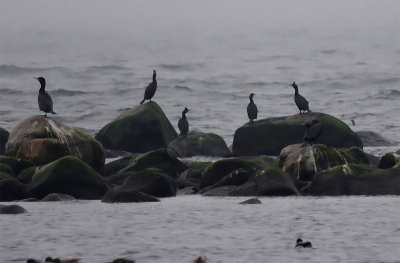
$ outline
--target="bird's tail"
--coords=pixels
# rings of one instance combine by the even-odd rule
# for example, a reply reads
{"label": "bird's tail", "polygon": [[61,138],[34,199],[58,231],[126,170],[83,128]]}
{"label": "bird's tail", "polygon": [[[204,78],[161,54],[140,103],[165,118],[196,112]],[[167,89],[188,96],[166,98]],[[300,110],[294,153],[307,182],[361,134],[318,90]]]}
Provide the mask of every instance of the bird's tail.
{"label": "bird's tail", "polygon": [[58,114],[52,110],[51,111],[50,113],[54,114]]}
{"label": "bird's tail", "polygon": [[313,112],[309,109],[306,111],[311,112]]}
{"label": "bird's tail", "polygon": [[145,98],[139,103],[142,104],[143,104],[145,100]]}

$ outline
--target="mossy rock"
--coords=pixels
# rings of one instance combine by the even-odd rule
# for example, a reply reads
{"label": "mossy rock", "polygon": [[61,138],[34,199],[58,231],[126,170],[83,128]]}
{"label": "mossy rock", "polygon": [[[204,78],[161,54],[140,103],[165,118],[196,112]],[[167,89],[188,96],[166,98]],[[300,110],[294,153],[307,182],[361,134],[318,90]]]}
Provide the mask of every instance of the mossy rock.
{"label": "mossy rock", "polygon": [[35,173],[39,168],[38,166],[32,166],[23,170],[17,175],[17,179],[21,182],[25,184],[30,184],[33,176]]}
{"label": "mossy rock", "polygon": [[381,158],[379,163],[378,168],[385,169],[390,168],[396,165],[400,160],[400,155],[395,153],[394,153],[390,152],[392,153],[387,153]]}
{"label": "mossy rock", "polygon": [[113,175],[124,168],[129,165],[129,163],[135,160],[138,156],[137,154],[131,154],[129,155],[128,155],[113,161],[106,164],[105,165],[103,171],[103,175],[106,177]]}
{"label": "mossy rock", "polygon": [[252,123],[248,123],[236,130],[233,141],[233,155],[279,155],[280,151],[286,146],[302,142],[305,131],[304,123],[309,122],[315,119],[321,122],[324,127],[322,132],[316,143],[324,144],[336,147],[340,147],[344,148],[354,146],[363,147],[362,143],[358,135],[351,130],[349,126],[335,117],[323,113],[313,112],[308,113],[282,117],[269,118],[256,121]]}
{"label": "mossy rock", "polygon": [[23,185],[17,180],[13,177],[11,179],[7,179],[1,180],[0,178],[0,202],[6,202],[23,199],[25,196],[25,189]]}
{"label": "mossy rock", "polygon": [[310,194],[318,196],[325,195],[331,196],[344,195],[400,195],[400,168],[396,168],[380,169],[372,166],[359,164],[350,164],[335,167],[318,173],[315,175],[311,184]]}
{"label": "mossy rock", "polygon": [[252,174],[261,167],[254,162],[245,160],[240,158],[227,158],[225,159],[219,160],[208,166],[204,171],[202,175],[200,185],[200,189],[210,186],[214,184],[221,179],[232,172],[240,168],[241,168]]}
{"label": "mossy rock", "polygon": [[13,170],[10,167],[10,166],[4,163],[0,163],[0,172],[4,174],[7,174],[12,177],[15,177]]}
{"label": "mossy rock", "polygon": [[298,195],[299,193],[291,177],[288,173],[284,172],[278,167],[277,162],[264,169],[259,171],[252,176],[249,180],[243,184],[230,191],[228,195],[233,196],[283,196]]}
{"label": "mossy rock", "polygon": [[363,152],[363,150],[357,147],[343,148],[337,148],[321,144],[309,145],[303,148],[300,144],[296,144],[284,148],[281,152],[280,157],[280,167],[285,171],[292,175],[296,179],[304,181],[310,181],[317,172],[333,167],[344,164],[369,164],[369,157]]}
{"label": "mossy rock", "polygon": [[0,127],[0,155],[3,155],[5,152],[5,146],[7,142],[9,136],[9,132],[4,129]]}
{"label": "mossy rock", "polygon": [[142,153],[160,148],[166,148],[170,142],[177,137],[177,133],[160,107],[154,102],[149,102],[140,105],[126,112],[119,116],[113,121],[105,126],[97,133],[96,138],[98,140],[102,143],[105,148],[109,149],[127,151],[137,153]]}
{"label": "mossy rock", "polygon": [[208,166],[212,164],[212,162],[192,162],[191,164],[190,162],[188,169],[187,169],[180,174],[176,180],[176,182],[177,188],[181,189],[187,187],[193,187],[197,189],[199,189],[201,178],[203,172],[207,167]]}
{"label": "mossy rock", "polygon": [[230,155],[228,147],[222,137],[216,134],[210,133],[195,132],[191,132],[191,133],[181,136],[172,141],[168,146],[168,151],[172,156],[181,157],[189,157],[202,155],[203,156],[219,156],[224,157]]}
{"label": "mossy rock", "polygon": [[17,175],[23,170],[29,167],[34,166],[34,164],[30,161],[19,158],[8,156],[3,156],[0,156],[0,164],[3,164],[7,166],[13,171],[12,175]]}
{"label": "mossy rock", "polygon": [[127,189],[141,192],[150,195],[157,197],[170,197],[176,195],[176,189],[174,180],[163,171],[159,169],[155,168],[149,168],[136,172],[135,172],[128,177],[121,186],[120,189]]}
{"label": "mossy rock", "polygon": [[[47,148],[51,151],[60,151],[56,156],[61,156],[67,153],[66,152],[65,148],[59,145],[62,144],[68,148],[68,153],[80,159],[88,164],[96,170],[99,171],[103,168],[105,160],[104,150],[101,144],[88,133],[82,129],[74,127],[70,127],[62,124],[48,117],[42,116],[35,116],[24,120],[11,132],[6,147],[6,155],[15,156],[22,153],[20,151],[24,144],[28,144],[26,151],[27,151],[26,155],[28,156],[32,155],[41,162],[50,157],[38,157],[37,154],[30,153],[28,145],[30,145],[28,141],[36,139],[55,139],[60,144],[56,144],[52,141],[46,141],[46,145],[51,147]],[[52,153],[42,153],[48,156]]]}
{"label": "mossy rock", "polygon": [[71,154],[66,144],[62,143],[58,139],[48,138],[42,139],[33,139],[25,141],[21,146],[18,151],[16,157],[21,158],[32,161],[35,165],[40,165],[49,163],[60,158]]}
{"label": "mossy rock", "polygon": [[44,166],[37,171],[36,171],[28,188],[28,193],[33,197],[40,199],[51,193],[55,193],[68,194],[78,199],[101,199],[104,194],[108,189],[106,180],[91,167],[76,157],[70,156],[66,156]]}
{"label": "mossy rock", "polygon": [[143,154],[139,156],[130,162],[127,167],[121,170],[120,172],[139,171],[143,170],[147,168],[156,168],[160,169],[166,173],[172,178],[176,179],[179,174],[188,168],[187,166],[175,157],[170,156],[166,149],[158,149]]}

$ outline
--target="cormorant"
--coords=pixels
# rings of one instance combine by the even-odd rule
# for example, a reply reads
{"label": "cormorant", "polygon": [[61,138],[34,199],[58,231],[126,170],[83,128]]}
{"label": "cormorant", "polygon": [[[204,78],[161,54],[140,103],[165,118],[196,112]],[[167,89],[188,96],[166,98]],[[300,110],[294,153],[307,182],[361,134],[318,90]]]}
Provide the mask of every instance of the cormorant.
{"label": "cormorant", "polygon": [[247,107],[247,113],[250,120],[250,123],[253,122],[254,119],[257,119],[258,110],[256,105],[253,100],[253,96],[256,94],[251,93],[249,96],[250,102]]}
{"label": "cormorant", "polygon": [[305,112],[306,110],[309,112],[311,112],[309,108],[309,102],[302,96],[298,93],[298,87],[296,83],[294,82],[289,86],[292,86],[295,90],[294,100],[300,112],[301,115],[302,111]]}
{"label": "cormorant", "polygon": [[295,248],[300,247],[308,248],[312,247],[312,246],[311,242],[305,241],[305,242],[301,239],[297,239],[296,244]]}
{"label": "cormorant", "polygon": [[36,78],[37,79],[41,85],[39,92],[38,98],[38,102],[39,108],[41,111],[45,112],[45,116],[47,116],[47,113],[57,114],[53,111],[53,104],[51,96],[50,96],[45,90],[46,83],[45,78],[41,77]]}
{"label": "cormorant", "polygon": [[307,122],[309,123],[304,124],[305,128],[307,129],[304,134],[303,141],[302,145],[303,147],[314,142],[315,142],[322,132],[323,128],[323,124],[317,120],[313,120],[312,122]]}
{"label": "cormorant", "polygon": [[186,118],[186,113],[190,110],[185,107],[185,108],[182,113],[182,117],[179,119],[178,123],[178,127],[180,131],[180,135],[186,135],[188,132],[189,128],[189,124]]}
{"label": "cormorant", "polygon": [[140,104],[144,103],[145,100],[151,100],[155,93],[157,88],[156,73],[155,69],[154,71],[153,69],[153,81],[146,87],[144,97]]}

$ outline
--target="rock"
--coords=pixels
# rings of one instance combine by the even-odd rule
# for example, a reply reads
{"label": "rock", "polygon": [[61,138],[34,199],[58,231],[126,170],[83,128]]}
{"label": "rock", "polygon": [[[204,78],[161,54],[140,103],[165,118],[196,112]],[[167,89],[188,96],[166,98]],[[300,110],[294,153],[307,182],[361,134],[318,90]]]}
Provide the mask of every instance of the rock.
{"label": "rock", "polygon": [[125,157],[129,155],[132,155],[132,153],[124,151],[112,150],[107,149],[106,148],[105,153],[106,158],[110,158]]}
{"label": "rock", "polygon": [[198,189],[193,187],[192,187],[188,186],[190,187],[186,187],[179,189],[178,187],[176,195],[192,195],[198,193]]}
{"label": "rock", "polygon": [[39,200],[35,198],[24,198],[26,199],[22,199],[17,202],[38,202]]}
{"label": "rock", "polygon": [[34,165],[32,162],[19,158],[8,156],[0,156],[0,164],[3,164],[7,166],[13,171],[13,175],[18,175],[21,171]]}
{"label": "rock", "polygon": [[102,143],[104,147],[108,149],[119,150],[142,153],[160,148],[166,148],[170,142],[176,138],[177,134],[173,127],[160,107],[154,102],[147,102],[149,103],[142,104],[126,112],[119,116],[113,121],[101,129],[96,136],[96,139]]}
{"label": "rock", "polygon": [[400,161],[398,162],[397,163],[397,164],[392,167],[394,168],[400,168]]}
{"label": "rock", "polygon": [[326,195],[332,196],[341,195],[400,195],[400,168],[377,169],[379,168],[366,165],[354,164],[349,164],[335,167],[318,173],[314,176],[311,186],[310,193],[317,196]]}
{"label": "rock", "polygon": [[176,189],[174,180],[167,174],[161,170],[157,168],[148,168],[138,172],[134,172],[125,180],[120,189],[139,191],[143,193],[157,197],[168,197],[176,195]]}
{"label": "rock", "polygon": [[381,159],[379,163],[378,168],[385,169],[393,167],[396,163],[400,161],[400,155],[399,155],[395,153],[386,153]]}
{"label": "rock", "polygon": [[367,156],[359,147],[343,148],[336,148],[320,144],[314,145],[309,145],[306,147],[301,147],[301,144],[296,144],[285,147],[280,154],[280,162],[279,166],[285,171],[292,175],[293,177],[303,181],[311,181],[315,173],[333,167],[344,164],[356,163],[355,164],[361,163],[368,164],[369,161]]}
{"label": "rock", "polygon": [[[6,155],[15,156],[31,156],[40,161],[44,161],[50,158],[51,153],[46,153],[47,156],[43,157],[37,156],[44,153],[45,150],[54,151],[60,150],[59,155],[65,154],[65,149],[59,144],[62,144],[68,148],[68,154],[76,157],[87,163],[96,170],[99,171],[103,168],[105,159],[104,151],[102,145],[85,131],[79,128],[66,126],[48,117],[42,116],[36,116],[23,120],[11,133],[6,146]],[[43,141],[27,142],[35,139],[55,139],[59,142],[50,141]],[[40,145],[40,148],[31,148],[37,146]]]}
{"label": "rock", "polygon": [[248,181],[229,192],[228,196],[283,196],[298,195],[299,193],[290,175],[284,172],[276,164],[268,167],[254,174]]}
{"label": "rock", "polygon": [[228,196],[230,192],[236,188],[236,186],[230,185],[226,186],[222,186],[213,188],[210,188],[206,190],[208,191],[202,192],[202,196]]}
{"label": "rock", "polygon": [[63,201],[71,201],[76,199],[72,196],[67,194],[53,193],[52,193],[45,196],[45,197],[41,199],[42,202],[46,202]]}
{"label": "rock", "polygon": [[176,179],[179,174],[188,168],[186,165],[176,158],[169,155],[166,149],[157,149],[159,150],[154,150],[143,154],[132,160],[130,162],[124,169],[120,170],[120,172],[139,171],[143,170],[147,168],[156,168],[160,169],[169,175],[171,178]]}
{"label": "rock", "polygon": [[250,199],[249,199],[245,201],[238,203],[241,204],[259,204],[263,203],[258,199],[256,198],[252,198]]}
{"label": "rock", "polygon": [[182,157],[189,157],[202,155],[205,156],[222,156],[222,157],[230,155],[230,152],[223,138],[216,134],[210,133],[195,132],[191,132],[184,136],[180,136],[174,140],[169,144],[167,149],[171,156]]}
{"label": "rock", "polygon": [[200,185],[200,189],[213,185],[227,175],[236,170],[240,168],[252,174],[258,169],[260,168],[255,162],[249,161],[243,159],[237,158],[228,158],[219,160],[208,166],[204,171],[202,175]]}
{"label": "rock", "polygon": [[377,167],[378,167],[378,166],[380,162],[380,158],[372,154],[365,152],[366,156],[367,155],[369,162],[369,164],[374,166]]}
{"label": "rock", "polygon": [[18,205],[0,205],[0,214],[17,214],[26,213],[27,211],[22,207]]}
{"label": "rock", "polygon": [[78,199],[101,199],[108,188],[105,179],[92,168],[82,161],[72,156],[66,156],[44,166],[37,171],[36,171],[28,188],[28,193],[33,197],[40,199],[51,193],[55,193],[68,194]]}
{"label": "rock", "polygon": [[108,177],[116,173],[126,167],[130,162],[135,160],[138,155],[134,154],[130,154],[114,161],[110,162],[106,164],[105,165],[103,169],[103,175],[106,177]]}
{"label": "rock", "polygon": [[232,185],[237,186],[241,185],[247,181],[250,177],[252,173],[242,168],[240,168],[238,169],[233,171],[219,180],[211,186],[209,186],[214,188],[216,187]]}
{"label": "rock", "polygon": [[389,139],[385,138],[379,134],[372,131],[357,131],[356,133],[360,138],[362,142],[364,147],[368,147],[387,146],[392,146],[397,145],[397,142],[395,142]]}
{"label": "rock", "polygon": [[9,178],[11,179],[16,176],[14,174],[14,173],[10,167],[6,164],[4,163],[0,163],[0,172],[3,174],[7,174],[7,176],[3,175],[5,178]]}
{"label": "rock", "polygon": [[[0,181],[5,180],[16,180],[16,178],[12,175],[7,172],[4,172],[0,170]],[[1,169],[2,169],[1,165],[0,168]]]}
{"label": "rock", "polygon": [[46,164],[58,159],[62,157],[71,154],[66,144],[62,143],[60,140],[51,138],[45,138],[43,139],[34,139],[28,140],[23,142],[16,155],[16,157],[29,160],[38,165]]}
{"label": "rock", "polygon": [[25,193],[25,189],[23,185],[18,181],[14,178],[15,179],[8,179],[0,180],[0,200],[1,202],[6,201],[11,201],[23,199],[25,196],[24,191]]}
{"label": "rock", "polygon": [[0,155],[3,155],[5,152],[5,146],[9,136],[9,132],[0,127]]}
{"label": "rock", "polygon": [[118,203],[139,202],[158,202],[161,201],[157,198],[153,196],[145,194],[141,192],[129,189],[109,189],[104,196],[102,200],[102,202],[109,203]]}
{"label": "rock", "polygon": [[33,176],[34,174],[39,168],[38,166],[32,166],[23,170],[18,174],[17,179],[21,182],[25,184],[30,184]]}
{"label": "rock", "polygon": [[400,154],[400,148],[396,153],[396,154]]}
{"label": "rock", "polygon": [[326,114],[314,112],[304,114],[300,114],[289,116],[271,118],[255,121],[251,124],[248,123],[236,130],[233,141],[233,155],[279,155],[280,151],[286,146],[302,142],[305,130],[304,123],[311,121],[315,119],[323,123],[324,128],[322,133],[315,143],[325,144],[336,147],[348,147],[355,146],[362,147],[362,143],[357,134],[352,131],[348,125],[336,118]]}
{"label": "rock", "polygon": [[208,165],[212,164],[212,162],[194,162],[190,164],[188,169],[181,173],[176,180],[176,184],[178,189],[181,188],[188,187],[192,188],[193,187],[198,190],[200,185],[201,177],[202,174]]}

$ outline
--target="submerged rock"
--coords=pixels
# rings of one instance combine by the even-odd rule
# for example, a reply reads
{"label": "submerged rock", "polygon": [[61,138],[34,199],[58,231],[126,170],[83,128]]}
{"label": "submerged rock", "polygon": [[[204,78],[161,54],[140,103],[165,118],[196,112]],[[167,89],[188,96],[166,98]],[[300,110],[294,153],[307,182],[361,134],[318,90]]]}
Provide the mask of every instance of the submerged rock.
{"label": "submerged rock", "polygon": [[356,131],[357,134],[360,138],[362,142],[364,147],[369,147],[388,146],[392,146],[397,145],[397,142],[395,142],[387,138],[385,138],[379,134],[372,131]]}
{"label": "submerged rock", "polygon": [[160,107],[154,102],[147,102],[149,103],[142,104],[126,112],[119,116],[113,121],[101,129],[96,136],[96,139],[100,141],[106,149],[110,149],[141,153],[160,148],[166,148],[170,142],[176,138],[177,134],[173,127]]}
{"label": "submerged rock", "polygon": [[245,201],[238,203],[241,204],[259,204],[263,203],[258,199],[256,198],[252,198],[250,199],[249,199]]}
{"label": "submerged rock", "polygon": [[300,144],[296,144],[283,148],[280,154],[280,162],[279,166],[285,171],[292,175],[295,179],[306,181],[311,180],[316,173],[323,170],[340,165],[353,163],[357,164],[361,163],[364,164],[368,164],[369,162],[368,156],[358,147],[344,148],[336,148],[320,144],[316,145],[310,145],[302,148]]}
{"label": "submerged rock", "polygon": [[33,197],[40,199],[51,193],[56,193],[67,194],[79,199],[101,199],[104,194],[108,189],[108,187],[105,179],[92,168],[80,160],[72,156],[66,156],[44,166],[36,171],[28,188],[28,193]]}
{"label": "submerged rock", "polygon": [[400,160],[400,155],[399,155],[395,153],[386,153],[380,160],[378,167],[378,168],[385,169],[390,168],[396,165]]}
{"label": "submerged rock", "polygon": [[109,203],[119,203],[138,202],[159,202],[160,200],[154,196],[148,195],[138,191],[130,189],[109,189],[106,193],[102,199],[102,202]]}
{"label": "submerged rock", "polygon": [[5,146],[9,136],[9,132],[4,129],[0,127],[0,155],[3,155],[5,152]]}
{"label": "submerged rock", "polygon": [[37,162],[41,165],[50,160],[54,160],[59,157],[69,155],[75,156],[85,162],[98,171],[103,168],[105,157],[103,146],[85,131],[79,128],[66,126],[48,117],[42,116],[35,116],[24,120],[11,132],[6,147],[6,155],[13,156],[21,156]]}
{"label": "submerged rock", "polygon": [[22,207],[18,205],[0,205],[0,214],[17,214],[26,213],[27,211]]}
{"label": "submerged rock", "polygon": [[201,155],[208,156],[222,156],[222,157],[230,155],[230,152],[223,138],[216,134],[210,133],[195,132],[191,132],[183,136],[180,136],[171,142],[168,146],[168,151],[172,156],[181,157],[189,157]]}
{"label": "submerged rock", "polygon": [[340,195],[400,195],[400,168],[379,169],[368,165],[352,164],[338,166],[318,173],[313,178],[310,190],[310,194],[315,195],[333,195],[331,196]]}
{"label": "submerged rock", "polygon": [[176,189],[174,180],[167,174],[161,170],[157,168],[148,168],[137,172],[133,172],[124,182],[119,189],[125,190],[138,191],[150,195],[157,197],[170,197],[176,195]]}
{"label": "submerged rock", "polygon": [[236,130],[233,142],[233,155],[278,155],[283,148],[290,145],[302,142],[305,130],[304,123],[309,122],[315,119],[321,122],[324,127],[323,132],[315,142],[336,147],[349,147],[354,146],[363,147],[362,142],[358,135],[351,130],[349,126],[335,117],[323,113],[311,112],[304,114],[300,114],[289,116],[271,118],[255,121],[251,124],[248,123]]}
{"label": "submerged rock", "polygon": [[53,193],[52,193],[45,196],[45,197],[40,200],[43,202],[48,202],[65,201],[71,201],[76,199],[72,196],[67,194]]}

